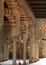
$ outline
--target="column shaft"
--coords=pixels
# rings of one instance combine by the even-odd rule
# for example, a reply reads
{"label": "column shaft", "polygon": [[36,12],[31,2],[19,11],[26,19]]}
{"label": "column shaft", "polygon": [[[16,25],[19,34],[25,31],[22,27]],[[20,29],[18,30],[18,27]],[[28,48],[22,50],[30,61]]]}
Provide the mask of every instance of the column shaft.
{"label": "column shaft", "polygon": [[38,41],[36,44],[35,39],[35,33],[33,27],[32,30],[32,34],[33,32],[32,37],[30,40],[30,50],[31,48],[30,53],[30,62],[34,62],[38,60],[39,60],[39,48]]}
{"label": "column shaft", "polygon": [[14,39],[13,42],[13,65],[16,65],[16,39]]}
{"label": "column shaft", "polygon": [[6,60],[6,52],[7,52],[6,48],[6,44],[4,42],[4,60]]}
{"label": "column shaft", "polygon": [[1,60],[1,44],[0,46],[0,62]]}
{"label": "column shaft", "polygon": [[3,19],[4,11],[4,0],[0,0],[0,30],[3,24],[4,18]]}
{"label": "column shaft", "polygon": [[9,58],[9,56],[8,45],[7,43],[4,43],[4,60],[8,60]]}
{"label": "column shaft", "polygon": [[25,33],[23,36],[23,41],[24,45],[23,49],[23,53],[24,65],[26,65],[26,47],[27,37]]}

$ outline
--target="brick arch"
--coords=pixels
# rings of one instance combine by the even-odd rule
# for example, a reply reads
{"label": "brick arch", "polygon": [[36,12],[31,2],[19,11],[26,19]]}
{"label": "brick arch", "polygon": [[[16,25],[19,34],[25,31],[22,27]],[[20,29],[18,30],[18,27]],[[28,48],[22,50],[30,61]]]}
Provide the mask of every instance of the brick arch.
{"label": "brick arch", "polygon": [[[28,21],[29,24],[29,29],[30,31],[28,32],[28,34],[30,37],[33,37],[31,36],[32,34],[31,28],[33,28],[34,27],[32,18],[28,17],[28,15],[27,12],[24,6],[21,5],[18,5],[18,9],[20,11],[20,25],[21,25],[21,31],[23,29],[23,30],[26,30],[26,27],[24,22],[24,20],[26,21]],[[24,20],[23,19],[24,19]]]}
{"label": "brick arch", "polygon": [[[11,8],[9,8],[9,4],[11,4],[12,0],[6,0],[4,1],[5,3],[8,7],[7,8],[4,8],[4,14],[8,19],[11,25],[15,23],[16,19],[15,16],[13,15],[12,10]],[[8,4],[8,3],[10,3]]]}
{"label": "brick arch", "polygon": [[[32,25],[32,18],[31,19],[28,17],[27,11],[26,11],[25,7],[23,5],[20,5],[18,4],[17,6],[18,6],[18,10],[20,12],[20,26],[23,26],[21,27],[21,30],[25,30],[26,31],[26,26],[25,26],[25,23],[24,20],[26,21],[27,20],[28,22],[30,21],[31,24],[30,27],[34,26]],[[13,16],[11,14],[9,16]],[[14,16],[13,18],[15,18]],[[29,18],[30,20],[28,20]],[[7,11],[8,11],[8,10]],[[9,13],[8,13],[9,14]],[[31,20],[31,21],[30,20]]]}
{"label": "brick arch", "polygon": [[6,16],[9,21],[10,25],[11,24],[15,23],[15,16],[12,14],[11,9],[8,8],[4,8],[4,16]]}
{"label": "brick arch", "polygon": [[27,16],[26,11],[24,7],[25,6],[19,5],[18,4],[18,9],[20,13],[20,30],[22,31],[26,31],[25,21],[27,20]]}
{"label": "brick arch", "polygon": [[20,13],[20,16],[27,16],[27,13],[25,7],[22,5],[18,5],[18,9]]}

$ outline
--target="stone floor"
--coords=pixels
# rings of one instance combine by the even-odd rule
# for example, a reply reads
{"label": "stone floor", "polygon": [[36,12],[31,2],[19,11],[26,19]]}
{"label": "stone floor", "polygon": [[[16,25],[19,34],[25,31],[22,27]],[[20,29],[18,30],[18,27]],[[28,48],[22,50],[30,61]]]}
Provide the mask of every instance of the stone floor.
{"label": "stone floor", "polygon": [[[29,60],[26,60],[26,64],[29,65],[46,65],[46,58],[41,58],[43,59],[38,59],[40,60],[34,63],[29,64]],[[9,61],[0,62],[0,65],[13,65],[13,61],[11,60],[7,60]],[[21,64],[23,64],[23,60],[18,60],[16,61],[17,65],[18,65],[20,61]]]}

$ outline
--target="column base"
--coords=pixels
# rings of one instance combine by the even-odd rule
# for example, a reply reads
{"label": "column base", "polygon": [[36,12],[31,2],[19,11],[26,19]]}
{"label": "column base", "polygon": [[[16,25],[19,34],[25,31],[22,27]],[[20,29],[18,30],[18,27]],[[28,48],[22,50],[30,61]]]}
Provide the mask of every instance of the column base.
{"label": "column base", "polygon": [[31,63],[31,60],[29,60],[29,63]]}
{"label": "column base", "polygon": [[29,60],[29,63],[33,63],[39,61],[39,59],[35,60],[37,59],[33,60]]}
{"label": "column base", "polygon": [[13,62],[13,65],[16,65],[16,63],[14,64]]}
{"label": "column base", "polygon": [[23,65],[26,65],[26,62],[24,62]]}
{"label": "column base", "polygon": [[13,60],[13,65],[16,65],[16,61]]}

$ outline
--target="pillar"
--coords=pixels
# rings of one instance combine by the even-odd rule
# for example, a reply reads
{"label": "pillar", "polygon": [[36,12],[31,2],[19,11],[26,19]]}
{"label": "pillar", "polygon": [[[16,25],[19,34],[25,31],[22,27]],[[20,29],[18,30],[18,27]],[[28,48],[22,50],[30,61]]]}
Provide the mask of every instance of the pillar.
{"label": "pillar", "polygon": [[16,37],[17,34],[15,24],[14,24],[11,29],[11,36],[13,48],[13,65],[16,65],[16,41],[17,35]]}
{"label": "pillar", "polygon": [[[19,26],[19,25],[16,24],[20,22],[18,21],[20,20],[17,21],[16,19],[16,23],[13,21],[14,23],[11,28],[11,33],[12,39],[13,43],[12,41],[13,47],[13,65],[16,65],[16,40],[18,39],[19,31],[18,32],[19,28],[18,30]],[[17,16],[17,18],[18,18],[18,17]]]}
{"label": "pillar", "polygon": [[8,45],[7,43],[4,43],[4,60],[9,60],[9,56]]}
{"label": "pillar", "polygon": [[39,60],[39,48],[38,41],[36,44],[35,39],[35,31],[34,30],[36,29],[33,28],[31,29],[32,33],[32,39],[31,37],[29,43],[30,41],[30,62],[37,62],[35,61]]}
{"label": "pillar", "polygon": [[31,32],[29,32],[33,34],[32,35],[29,42],[30,48],[30,60],[29,61],[30,63],[35,61],[35,57],[34,59],[35,55],[35,40],[34,33],[34,29],[35,28],[31,27]]}
{"label": "pillar", "polygon": [[30,43],[30,57],[29,61],[30,63],[35,62],[35,43],[33,43],[30,41],[29,45]]}
{"label": "pillar", "polygon": [[0,45],[0,53],[1,51],[0,56],[0,61],[3,61],[4,59],[4,45]]}
{"label": "pillar", "polygon": [[9,60],[9,55],[8,44],[5,46],[7,47],[6,50],[7,48],[6,56],[7,54],[6,59]]}
{"label": "pillar", "polygon": [[41,40],[41,44],[40,42],[41,46],[40,49],[41,53],[41,57],[44,58],[46,58],[46,40]]}
{"label": "pillar", "polygon": [[38,61],[39,59],[39,41],[36,41],[35,44],[35,61]]}
{"label": "pillar", "polygon": [[4,60],[6,60],[6,50],[7,52],[6,48],[6,44],[4,42]]}
{"label": "pillar", "polygon": [[0,0],[0,30],[3,24],[4,18],[3,19],[4,13],[4,0]]}
{"label": "pillar", "polygon": [[16,65],[16,38],[14,38],[13,41],[13,65]]}
{"label": "pillar", "polygon": [[[26,11],[25,12],[23,6],[21,10],[21,8],[20,6],[21,11],[20,9],[21,14],[20,19],[20,26],[21,34],[23,42],[23,57],[24,63],[22,64],[26,65],[26,44],[28,36],[28,20],[27,16]],[[24,13],[22,13],[22,10],[23,10]]]}
{"label": "pillar", "polygon": [[24,42],[23,52],[24,64],[25,65],[26,65],[26,42],[25,35],[23,40]]}
{"label": "pillar", "polygon": [[0,62],[1,60],[1,44],[0,46]]}
{"label": "pillar", "polygon": [[[12,38],[11,36],[13,43],[12,41],[13,45],[13,65],[16,65],[16,39],[19,34],[19,13],[17,5],[17,2],[14,0],[12,0],[9,2],[6,3],[10,6],[9,7],[12,11],[12,13],[15,19],[16,20],[12,22],[11,25],[11,34]],[[13,24],[12,25],[12,23],[13,23]]]}
{"label": "pillar", "polygon": [[[4,18],[3,19],[4,13],[4,0],[0,0],[0,32],[3,24]],[[1,43],[0,44],[0,61],[2,61],[2,57],[1,50]],[[0,41],[1,42],[1,39]]]}
{"label": "pillar", "polygon": [[24,65],[26,65],[26,48],[27,36],[26,34],[23,34],[23,55]]}

